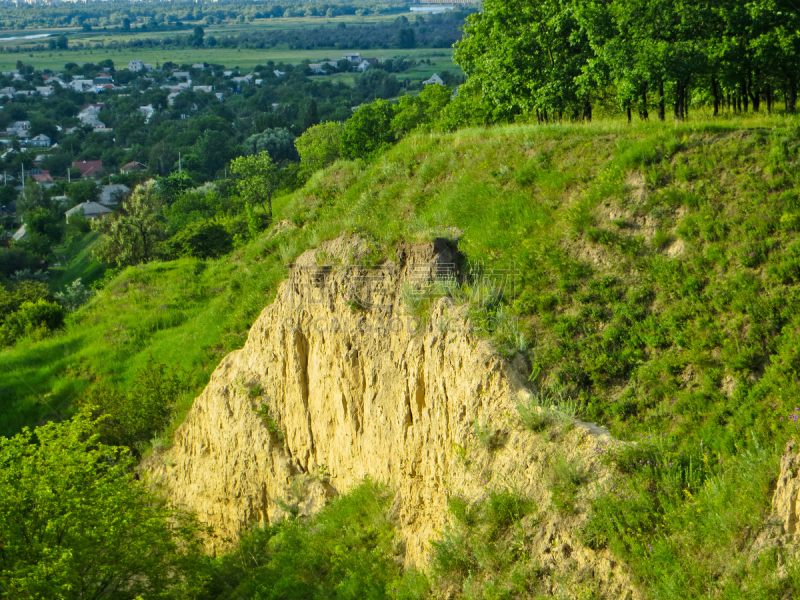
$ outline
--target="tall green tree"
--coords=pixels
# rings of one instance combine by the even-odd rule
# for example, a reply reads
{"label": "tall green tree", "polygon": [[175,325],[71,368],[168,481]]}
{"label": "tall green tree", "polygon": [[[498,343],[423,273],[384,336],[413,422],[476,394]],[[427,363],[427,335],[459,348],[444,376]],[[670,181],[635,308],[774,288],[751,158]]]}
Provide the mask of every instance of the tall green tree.
{"label": "tall green tree", "polygon": [[396,138],[391,128],[391,123],[395,113],[395,106],[384,100],[378,100],[369,104],[361,105],[346,123],[342,135],[341,152],[344,157],[349,159],[366,158],[379,152],[395,142]]}
{"label": "tall green tree", "polygon": [[271,220],[273,214],[272,205],[273,194],[280,188],[281,176],[280,171],[268,152],[265,151],[255,155],[238,157],[231,162],[231,170],[237,177],[236,187],[243,200],[249,204],[256,204],[261,205]]}
{"label": "tall green tree", "polygon": [[121,204],[119,212],[109,217],[92,222],[92,227],[102,235],[95,253],[103,261],[121,266],[128,266],[148,262],[157,257],[157,246],[166,236],[166,230],[158,215],[161,205],[152,186],[138,186],[128,199]]}
{"label": "tall green tree", "polygon": [[200,551],[199,526],[190,516],[170,507],[143,482],[134,479],[133,460],[127,449],[102,445],[94,433],[95,423],[82,414],[70,421],[49,424],[32,431],[27,429],[10,439],[0,438],[0,594],[7,598],[44,598],[62,600],[133,600],[137,598],[164,598],[190,595],[199,583],[196,567]]}

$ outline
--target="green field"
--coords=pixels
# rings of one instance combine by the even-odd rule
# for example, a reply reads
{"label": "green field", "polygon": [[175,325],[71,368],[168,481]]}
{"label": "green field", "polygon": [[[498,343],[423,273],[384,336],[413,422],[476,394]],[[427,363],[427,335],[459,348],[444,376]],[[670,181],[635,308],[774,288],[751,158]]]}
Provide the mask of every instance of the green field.
{"label": "green field", "polygon": [[[285,46],[265,49],[209,48],[127,48],[116,50],[93,47],[100,43],[107,44],[113,41],[127,42],[136,39],[158,39],[191,33],[191,29],[151,32],[124,32],[103,31],[83,32],[74,28],[65,29],[17,30],[0,30],[0,38],[41,33],[68,34],[71,45],[80,42],[88,47],[66,51],[32,50],[46,40],[28,40],[0,41],[0,48],[20,46],[21,52],[0,54],[0,70],[14,69],[18,59],[38,69],[61,69],[66,63],[73,62],[80,64],[112,59],[117,66],[122,66],[132,59],[137,58],[154,65],[170,61],[181,64],[204,62],[248,69],[270,61],[298,64],[304,60],[316,61],[339,58],[343,52],[361,52],[363,56],[375,57],[381,60],[403,57],[415,60],[430,59],[433,66],[414,70],[398,75],[414,78],[429,77],[434,72],[462,73],[452,61],[452,50],[423,48],[409,50],[391,49],[361,49],[356,47],[343,49],[289,49]],[[313,17],[270,19],[258,19],[250,23],[226,23],[205,27],[206,36],[234,35],[245,32],[319,27],[323,26],[332,27],[344,22],[349,26],[366,25],[381,21],[391,21],[401,15],[344,16],[335,18]],[[343,74],[338,78],[351,82],[353,75]],[[415,18],[416,13],[404,13],[410,19]]]}
{"label": "green field", "polygon": [[[118,67],[126,66],[129,60],[137,58],[155,66],[170,61],[180,64],[191,64],[197,62],[220,64],[230,67],[239,67],[245,71],[259,65],[264,65],[269,61],[297,64],[307,59],[311,61],[340,58],[343,52],[361,52],[363,56],[375,57],[381,59],[406,57],[414,60],[431,59],[431,67],[420,67],[398,74],[398,78],[430,76],[433,72],[444,72],[461,73],[459,67],[452,62],[452,49],[422,49],[403,50],[397,49],[375,50],[363,50],[356,48],[346,50],[334,49],[311,50],[267,49],[227,49],[223,48],[183,49],[147,49],[127,48],[118,50],[98,49],[85,49],[78,51],[56,52],[47,51],[24,54],[0,54],[0,71],[14,69],[18,59],[38,69],[61,70],[66,63],[72,62],[80,64],[91,62],[95,63],[111,58]],[[341,79],[352,82],[353,74],[337,75]]]}

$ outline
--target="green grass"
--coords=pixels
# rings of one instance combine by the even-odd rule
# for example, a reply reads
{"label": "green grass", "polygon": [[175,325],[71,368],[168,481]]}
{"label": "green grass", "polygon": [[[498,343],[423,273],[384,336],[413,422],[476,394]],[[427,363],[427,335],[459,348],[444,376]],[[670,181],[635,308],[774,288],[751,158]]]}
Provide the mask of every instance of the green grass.
{"label": "green grass", "polygon": [[[794,166],[800,157],[800,120],[782,115],[710,119],[695,110],[692,122],[678,124],[605,122],[540,126],[521,124],[453,133],[412,135],[371,163],[339,162],[313,177],[303,189],[276,202],[276,222],[286,218],[299,227],[264,236],[222,260],[206,262],[186,260],[128,269],[110,282],[99,297],[71,318],[66,331],[44,341],[26,341],[0,354],[1,432],[9,434],[24,426],[63,415],[93,377],[111,377],[124,386],[148,357],[183,366],[192,376],[181,410],[185,410],[225,351],[242,345],[247,329],[285,276],[283,267],[303,250],[345,232],[366,237],[377,251],[389,257],[398,241],[421,241],[463,230],[459,246],[483,275],[441,291],[470,306],[474,322],[517,322],[490,335],[506,357],[522,351],[532,367],[531,381],[543,395],[520,412],[530,429],[549,428],[532,411],[542,404],[609,427],[616,438],[640,441],[618,466],[618,481],[594,505],[598,525],[586,532],[588,543],[611,548],[655,598],[744,597],[753,589],[764,597],[780,597],[789,588],[768,578],[774,556],[752,566],[740,555],[759,530],[777,468],[777,452],[796,429],[788,420],[800,396],[800,291],[800,174]],[[523,571],[513,580],[514,556],[484,556],[505,569],[492,580],[474,543],[460,544],[463,537],[440,540],[468,556],[456,556],[447,577],[457,577],[460,569],[478,573],[463,588],[510,598],[536,587],[537,571]],[[579,466],[554,464],[554,501],[567,514],[583,489]],[[608,523],[627,510],[632,521],[621,530]],[[484,277],[491,269],[507,273],[490,287]],[[475,433],[489,441],[492,431],[478,422]],[[649,437],[670,442],[664,447],[640,443]],[[475,529],[459,533],[481,541]],[[492,544],[509,534],[493,532]]]}
{"label": "green grass", "polygon": [[55,253],[60,265],[50,267],[50,284],[54,292],[62,291],[68,285],[80,277],[85,287],[103,278],[106,267],[92,258],[92,252],[98,238],[98,234],[90,233],[79,240],[65,247],[57,249]]}

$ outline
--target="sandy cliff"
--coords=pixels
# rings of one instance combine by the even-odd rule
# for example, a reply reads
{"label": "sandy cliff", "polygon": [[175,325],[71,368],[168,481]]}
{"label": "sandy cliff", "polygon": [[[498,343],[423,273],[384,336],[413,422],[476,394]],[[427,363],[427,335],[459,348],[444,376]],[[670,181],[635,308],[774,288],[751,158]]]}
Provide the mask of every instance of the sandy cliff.
{"label": "sandy cliff", "polygon": [[[409,295],[435,277],[456,272],[461,257],[446,241],[401,247],[396,256],[377,268],[347,266],[364,254],[357,240],[337,239],[300,256],[274,302],[265,309],[253,327],[245,347],[224,358],[176,434],[174,444],[153,469],[175,499],[193,509],[215,529],[222,544],[253,523],[270,522],[283,516],[288,506],[310,513],[368,476],[393,487],[398,527],[405,542],[407,564],[424,565],[429,540],[436,537],[447,518],[447,494],[458,492],[477,499],[488,486],[514,486],[535,500],[543,515],[529,539],[530,547],[546,571],[563,573],[577,585],[594,588],[610,599],[636,596],[623,569],[604,551],[595,553],[578,542],[577,528],[586,517],[585,504],[574,514],[565,516],[548,509],[551,495],[547,485],[553,453],[582,459],[596,481],[606,478],[594,451],[606,434],[598,428],[580,425],[557,433],[532,434],[520,426],[515,406],[519,396],[527,394],[523,372],[496,354],[488,342],[473,333],[463,311],[441,298],[424,323],[405,313]],[[474,423],[490,428],[504,444],[491,452],[477,441]]]}

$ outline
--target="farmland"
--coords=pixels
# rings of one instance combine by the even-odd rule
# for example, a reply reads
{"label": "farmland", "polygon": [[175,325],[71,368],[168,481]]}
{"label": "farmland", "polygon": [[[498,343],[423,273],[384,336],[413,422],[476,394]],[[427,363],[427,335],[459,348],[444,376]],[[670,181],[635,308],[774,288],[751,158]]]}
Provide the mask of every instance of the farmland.
{"label": "farmland", "polygon": [[[452,61],[452,50],[448,48],[413,48],[409,49],[342,47],[326,49],[289,48],[287,43],[265,48],[203,47],[199,48],[149,47],[107,48],[108,44],[152,40],[190,33],[193,27],[203,25],[206,36],[229,36],[245,33],[342,26],[355,27],[390,21],[405,15],[410,21],[416,17],[413,12],[386,15],[344,16],[334,18],[306,17],[271,19],[256,19],[249,23],[225,22],[209,26],[199,23],[184,23],[183,27],[170,31],[121,31],[117,29],[84,31],[77,28],[18,30],[0,30],[0,49],[10,51],[0,53],[0,70],[12,70],[19,60],[38,69],[62,69],[66,63],[96,63],[110,58],[118,68],[136,57],[155,66],[170,61],[178,64],[204,62],[249,70],[255,66],[270,61],[297,64],[305,60],[314,61],[339,58],[343,51],[354,52],[381,60],[399,58],[416,61],[431,60],[431,67],[418,68],[403,74],[415,78],[429,77],[432,72],[448,72],[461,75],[461,71]],[[20,39],[3,41],[3,39],[45,33],[68,36],[70,46],[68,50],[40,49],[47,43],[41,39],[28,40]],[[352,74],[338,74],[337,79],[352,83]]]}

